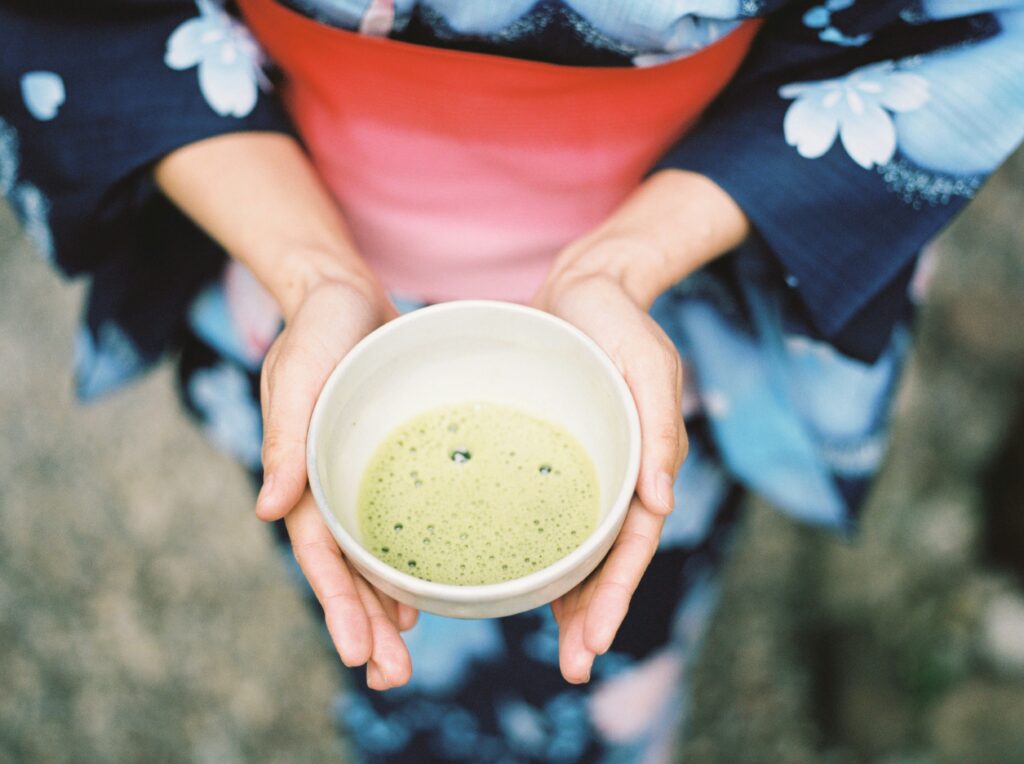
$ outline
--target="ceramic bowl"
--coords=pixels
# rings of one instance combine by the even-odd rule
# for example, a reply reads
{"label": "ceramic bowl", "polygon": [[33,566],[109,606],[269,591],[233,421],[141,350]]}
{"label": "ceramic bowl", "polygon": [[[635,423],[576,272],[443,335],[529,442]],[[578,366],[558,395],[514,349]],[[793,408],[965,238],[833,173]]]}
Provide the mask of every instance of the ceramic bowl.
{"label": "ceramic bowl", "polygon": [[[637,482],[640,452],[639,420],[632,396],[618,369],[594,342],[574,326],[545,312],[509,303],[475,300],[441,303],[400,316],[367,336],[340,362],[324,386],[314,410],[308,434],[307,465],[310,486],[323,517],[349,562],[375,587],[398,600],[428,612],[459,618],[501,617],[549,603],[582,581],[604,559],[620,529]],[[456,585],[426,581],[389,566],[364,547],[357,516],[357,496],[363,474],[374,451],[389,433],[412,417],[438,407],[468,402],[487,401],[514,407],[565,428],[582,444],[595,465],[600,490],[600,518],[594,530],[577,548],[545,568],[513,580],[487,585]]]}

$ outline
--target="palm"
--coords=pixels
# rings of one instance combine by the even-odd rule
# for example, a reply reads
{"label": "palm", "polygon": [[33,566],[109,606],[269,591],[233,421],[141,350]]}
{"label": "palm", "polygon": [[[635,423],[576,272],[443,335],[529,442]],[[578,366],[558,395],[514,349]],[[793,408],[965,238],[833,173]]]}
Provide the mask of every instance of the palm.
{"label": "palm", "polygon": [[685,437],[681,417],[681,366],[677,352],[659,327],[613,280],[589,276],[560,289],[542,289],[534,304],[573,323],[601,346],[621,371],[634,396],[640,414],[642,437],[641,471],[637,489],[622,528],[610,552],[600,567],[578,586],[552,603],[552,611],[560,627],[560,664],[563,675],[570,682],[587,682],[594,658],[608,650],[626,614],[632,596],[657,547],[665,516],[671,509],[671,481],[685,453]]}

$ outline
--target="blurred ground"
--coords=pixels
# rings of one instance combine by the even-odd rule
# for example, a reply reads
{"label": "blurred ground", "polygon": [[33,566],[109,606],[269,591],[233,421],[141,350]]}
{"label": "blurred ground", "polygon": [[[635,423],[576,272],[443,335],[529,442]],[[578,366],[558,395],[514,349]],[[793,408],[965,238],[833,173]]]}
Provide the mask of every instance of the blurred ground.
{"label": "blurred ground", "polygon": [[[167,367],[115,397],[83,409],[73,404],[68,371],[80,289],[61,283],[18,236],[6,211],[0,214],[0,762],[187,761],[205,762],[339,760],[341,747],[328,717],[340,675],[264,530],[252,516],[250,487],[234,463],[213,450],[179,413]],[[726,582],[723,604],[698,667],[688,761],[925,764],[1024,761],[1024,479],[1024,418],[1020,418],[1024,353],[1024,157],[1019,155],[940,242],[933,298],[919,327],[920,343],[900,396],[893,450],[854,544],[843,544],[755,506],[744,527]]]}
{"label": "blurred ground", "polygon": [[888,459],[865,510],[860,535],[850,544],[797,525],[761,506],[748,519],[728,574],[723,603],[696,674],[696,700],[687,760],[723,762],[882,762],[886,764],[1017,764],[1024,761],[1024,388],[1024,154],[1019,152],[935,244],[936,267],[929,300],[916,327],[917,344],[897,399],[893,440]]}
{"label": "blurred ground", "polygon": [[328,709],[338,686],[338,671],[263,527],[252,515],[250,485],[232,461],[213,450],[179,412],[168,367],[121,394],[85,408],[73,403],[69,372],[73,331],[82,292],[61,282],[28,246],[18,241],[11,218],[0,210],[0,762],[272,762],[326,761],[339,758]]}

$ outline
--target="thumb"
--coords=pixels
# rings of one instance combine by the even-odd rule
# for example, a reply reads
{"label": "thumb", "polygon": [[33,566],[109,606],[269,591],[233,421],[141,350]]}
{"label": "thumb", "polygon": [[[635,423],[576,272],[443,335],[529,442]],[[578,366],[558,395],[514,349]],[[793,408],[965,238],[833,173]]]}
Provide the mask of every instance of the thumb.
{"label": "thumb", "polygon": [[311,414],[326,376],[325,369],[313,368],[321,365],[304,358],[300,348],[286,341],[273,358],[269,357],[263,372],[264,412],[264,431],[262,455],[264,470],[264,482],[256,501],[256,514],[261,520],[270,521],[280,519],[294,507],[302,496],[306,486],[306,438]]}
{"label": "thumb", "polygon": [[666,339],[665,343],[655,342],[634,347],[624,365],[624,375],[636,402],[641,426],[641,461],[637,492],[644,506],[656,514],[666,515],[674,509],[674,485],[676,473],[686,455],[688,444],[681,413],[682,371],[678,354]]}
{"label": "thumb", "polygon": [[302,495],[306,485],[305,446],[304,435],[296,440],[295,433],[269,428],[264,437],[264,481],[256,501],[256,514],[261,520],[270,521],[281,519],[293,508]]}
{"label": "thumb", "polygon": [[306,486],[306,439],[310,420],[318,397],[327,379],[336,365],[355,344],[374,328],[395,315],[394,307],[382,295],[365,293],[351,284],[334,283],[321,286],[311,292],[268,354],[261,379],[265,426],[263,452],[265,482],[257,500],[256,514],[263,520],[276,520],[288,513],[300,499]]}

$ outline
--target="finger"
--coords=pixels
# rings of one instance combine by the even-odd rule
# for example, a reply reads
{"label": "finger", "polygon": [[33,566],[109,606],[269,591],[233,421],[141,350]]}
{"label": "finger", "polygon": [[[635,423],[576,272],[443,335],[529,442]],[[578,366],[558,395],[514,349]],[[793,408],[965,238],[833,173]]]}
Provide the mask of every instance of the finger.
{"label": "finger", "polygon": [[401,631],[407,631],[413,628],[417,624],[419,611],[413,607],[399,602],[397,603],[398,613],[398,626]]}
{"label": "finger", "polygon": [[389,596],[378,590],[376,594],[377,599],[382,607],[385,614],[395,627],[398,628],[398,604],[396,600]]}
{"label": "finger", "polygon": [[[637,491],[648,510],[667,515],[674,507],[673,485],[676,473],[685,456],[687,442],[681,412],[682,380],[681,363],[678,354],[666,338],[663,342],[653,340],[631,345],[627,357],[623,359],[624,375],[636,402],[641,426],[641,465]],[[654,329],[660,334],[661,330],[654,325]]]}
{"label": "finger", "polygon": [[313,408],[327,378],[338,362],[365,333],[369,326],[369,320],[353,320],[351,315],[336,304],[310,298],[310,304],[298,312],[276,346],[272,362],[265,371],[267,394],[263,447],[264,483],[257,500],[257,515],[264,520],[278,519],[286,514],[300,497],[306,485],[306,439]]}
{"label": "finger", "polygon": [[291,340],[295,335],[290,333],[286,337],[273,366],[264,373],[267,380],[267,396],[263,445],[264,483],[257,500],[256,513],[263,520],[273,520],[285,515],[300,495],[306,484],[305,445],[309,420],[318,394],[329,371],[326,367],[330,361],[317,359],[311,347]]}
{"label": "finger", "polygon": [[395,624],[388,616],[376,591],[361,576],[355,575],[356,588],[370,622],[373,644],[371,659],[371,666],[377,670],[368,672],[368,685],[371,689],[382,690],[406,684],[411,676],[411,658]]}
{"label": "finger", "polygon": [[[560,627],[563,625],[563,621],[567,621],[570,615],[575,609],[575,604],[582,586],[581,583],[559,598],[551,603],[553,612]],[[560,641],[563,632],[560,629]]]}
{"label": "finger", "polygon": [[418,610],[378,591],[377,596],[390,620],[401,631],[407,631],[413,627],[418,619]]}
{"label": "finger", "polygon": [[549,606],[551,610],[553,618],[555,619],[556,623],[561,624],[564,595],[551,602]]}
{"label": "finger", "polygon": [[285,518],[295,557],[307,578],[324,612],[325,621],[335,647],[343,663],[350,667],[362,665],[369,660],[373,649],[371,627],[365,608],[356,588],[354,578],[334,540],[316,509],[308,491],[299,503]]}
{"label": "finger", "polygon": [[[279,334],[265,356],[260,372],[260,390],[259,397],[261,421],[264,430],[268,415],[270,398],[269,389],[269,370],[274,364],[278,348],[282,338]],[[257,517],[267,520],[262,515],[266,501],[263,495],[271,490],[266,484],[268,476],[264,470],[262,477],[262,484],[256,500],[256,511]]]}
{"label": "finger", "polygon": [[611,647],[613,640],[627,613],[632,596],[656,551],[665,516],[652,513],[639,501],[634,499],[622,529],[595,580],[592,596],[589,601],[582,630],[582,641],[588,651],[602,655]]}
{"label": "finger", "polygon": [[366,683],[368,688],[380,691],[387,689],[386,681],[376,664],[372,660],[366,664]]}
{"label": "finger", "polygon": [[559,659],[562,676],[570,683],[577,684],[589,681],[593,662],[595,655],[585,647],[583,637],[584,615],[588,599],[588,588],[591,581],[588,580],[570,592],[562,606],[562,616],[559,626]]}

